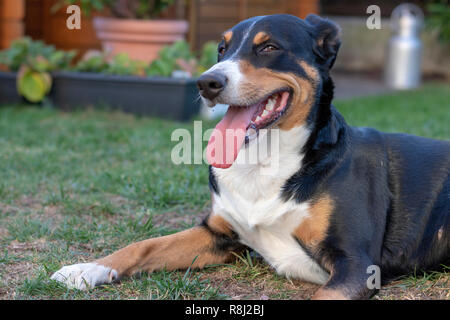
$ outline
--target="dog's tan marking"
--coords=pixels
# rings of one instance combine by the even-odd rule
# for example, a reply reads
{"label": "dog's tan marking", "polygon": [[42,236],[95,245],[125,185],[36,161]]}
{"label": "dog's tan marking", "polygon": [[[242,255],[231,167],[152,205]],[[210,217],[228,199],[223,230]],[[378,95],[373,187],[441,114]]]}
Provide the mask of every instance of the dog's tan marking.
{"label": "dog's tan marking", "polygon": [[320,288],[313,296],[311,299],[314,300],[350,300],[350,298],[343,293],[343,292],[339,290],[333,289]]}
{"label": "dog's tan marking", "polygon": [[228,43],[230,42],[233,35],[233,32],[230,30],[223,33],[223,38],[227,44]]}
{"label": "dog's tan marking", "polygon": [[442,227],[438,230],[437,237],[439,241],[442,239],[443,233],[443,227]]}
{"label": "dog's tan marking", "polygon": [[255,36],[253,40],[253,44],[256,45],[258,45],[268,40],[270,37],[266,32],[260,31]]}
{"label": "dog's tan marking", "polygon": [[221,217],[222,216],[212,214],[208,217],[207,222],[209,228],[216,232],[220,234],[224,234],[230,236],[231,236],[232,230],[231,225],[225,220]]}
{"label": "dog's tan marking", "polygon": [[319,73],[317,69],[310,65],[306,62],[304,60],[300,60],[299,63],[302,68],[311,80],[312,79],[316,84],[319,80]]}
{"label": "dog's tan marking", "polygon": [[302,221],[302,222],[294,231],[294,236],[298,239],[305,245],[308,247],[313,248],[325,238],[327,230],[328,230],[330,217],[334,207],[333,201],[329,195],[325,195],[320,198],[312,204],[310,211],[310,215]]}
{"label": "dog's tan marking", "polygon": [[[225,252],[221,253],[214,250],[214,239],[212,234],[204,227],[194,227],[194,228],[170,235],[138,242],[130,245],[104,258],[94,261],[101,265],[109,267],[116,270],[120,277],[125,276],[129,276],[140,270],[151,272],[165,268],[168,270],[183,269],[190,267],[201,268],[209,264],[214,264],[228,262],[234,259],[234,255],[229,252]],[[213,215],[208,219],[208,224],[211,229],[218,233],[231,233],[231,230],[226,222],[218,216]]]}
{"label": "dog's tan marking", "polygon": [[284,118],[286,118],[279,125],[280,129],[285,130],[289,130],[295,127],[299,126],[304,125],[313,105],[314,105],[315,101],[315,92],[319,78],[319,74],[317,70],[302,60],[299,63],[302,68],[308,76],[310,78],[308,79],[297,77],[300,89],[300,93],[297,99],[293,100],[291,104],[291,108],[287,112]]}
{"label": "dog's tan marking", "polygon": [[324,38],[322,37],[318,39],[317,42],[318,46],[322,47],[324,42]]}

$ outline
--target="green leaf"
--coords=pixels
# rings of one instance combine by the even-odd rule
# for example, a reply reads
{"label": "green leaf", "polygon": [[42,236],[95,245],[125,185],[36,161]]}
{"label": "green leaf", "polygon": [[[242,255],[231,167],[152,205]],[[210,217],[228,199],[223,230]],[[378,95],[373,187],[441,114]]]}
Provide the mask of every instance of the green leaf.
{"label": "green leaf", "polygon": [[30,67],[34,70],[40,72],[45,72],[50,70],[51,66],[50,62],[44,57],[43,56],[39,56],[37,57],[30,57],[29,61],[28,62]]}
{"label": "green leaf", "polygon": [[19,93],[23,96],[29,101],[35,103],[42,101],[51,88],[51,78],[49,74],[45,72],[37,72],[26,66],[23,66],[19,72],[17,78],[17,88]]}
{"label": "green leaf", "polygon": [[24,37],[14,41],[11,45],[10,48],[0,52],[1,58],[1,64],[5,65],[10,71],[17,71],[21,66],[25,64],[38,71],[45,72],[69,68],[70,63],[76,53],[75,51],[70,51],[66,52],[54,49],[56,48],[51,45],[47,45],[41,41],[34,41],[28,37]]}
{"label": "green leaf", "polygon": [[46,88],[45,95],[46,95],[50,92],[52,84],[52,78],[50,74],[46,72],[42,73],[40,73],[40,75],[45,84],[45,90]]}

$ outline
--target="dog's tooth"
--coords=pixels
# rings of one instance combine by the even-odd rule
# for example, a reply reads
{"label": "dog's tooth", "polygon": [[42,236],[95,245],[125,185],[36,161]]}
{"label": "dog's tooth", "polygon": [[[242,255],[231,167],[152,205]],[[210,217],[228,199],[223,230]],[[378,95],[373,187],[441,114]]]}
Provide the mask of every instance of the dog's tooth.
{"label": "dog's tooth", "polygon": [[273,110],[274,104],[275,106],[275,101],[273,99],[269,99],[267,105],[266,103],[265,109],[269,110],[269,111]]}
{"label": "dog's tooth", "polygon": [[263,119],[259,116],[257,116],[257,119],[256,117],[255,122],[258,122],[262,120]]}
{"label": "dog's tooth", "polygon": [[269,113],[267,110],[264,110],[262,114],[262,117],[264,117],[270,114]]}
{"label": "dog's tooth", "polygon": [[247,131],[247,136],[249,140],[249,141],[254,139],[257,135],[257,131],[255,129],[251,128],[250,127]]}

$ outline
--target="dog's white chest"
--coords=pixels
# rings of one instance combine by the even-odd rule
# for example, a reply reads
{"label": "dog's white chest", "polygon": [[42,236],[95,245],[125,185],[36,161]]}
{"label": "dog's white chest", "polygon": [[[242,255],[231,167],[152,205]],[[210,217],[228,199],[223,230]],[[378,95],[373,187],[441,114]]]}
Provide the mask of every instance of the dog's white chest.
{"label": "dog's white chest", "polygon": [[327,280],[328,275],[302,248],[295,239],[293,235],[294,230],[308,214],[309,203],[297,204],[290,202],[286,203],[274,198],[262,200],[255,203],[248,202],[240,196],[231,197],[222,185],[220,196],[214,196],[214,202],[213,213],[221,216],[232,225],[233,229],[239,236],[241,242],[258,252],[270,264],[276,269],[278,273],[287,277],[302,279],[310,282],[322,284]]}
{"label": "dog's white chest", "polygon": [[271,265],[281,274],[289,278],[296,278],[321,284],[327,280],[328,274],[305,252],[292,235],[294,230],[308,214],[309,205],[306,203],[297,205],[291,202],[285,203],[275,199],[271,199],[254,203],[247,202],[239,196],[230,198],[229,194],[222,196],[223,188],[220,196],[214,196],[213,213],[219,215],[231,224],[234,230],[239,236],[241,242],[258,252]]}
{"label": "dog's white chest", "polygon": [[298,152],[288,153],[281,144],[281,156],[278,171],[271,174],[261,174],[259,166],[233,166],[228,169],[214,169],[219,189],[219,195],[213,194],[213,214],[218,214],[231,224],[234,230],[239,236],[241,242],[255,250],[261,255],[276,269],[278,273],[290,278],[297,278],[316,283],[323,284],[328,278],[328,274],[305,252],[292,235],[294,230],[309,213],[309,202],[298,204],[293,201],[285,201],[280,198],[281,188],[289,177],[299,169],[301,158]]}

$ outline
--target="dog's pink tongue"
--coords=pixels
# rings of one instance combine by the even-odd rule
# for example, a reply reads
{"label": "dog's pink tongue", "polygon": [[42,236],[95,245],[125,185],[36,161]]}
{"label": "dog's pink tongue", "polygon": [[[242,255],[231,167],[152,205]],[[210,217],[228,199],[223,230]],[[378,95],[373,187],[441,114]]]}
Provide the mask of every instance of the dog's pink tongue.
{"label": "dog's pink tongue", "polygon": [[258,106],[256,105],[247,108],[241,107],[229,107],[227,112],[221,121],[217,124],[210,137],[207,148],[207,160],[212,166],[220,168],[229,168],[235,160],[245,140],[246,131]]}

